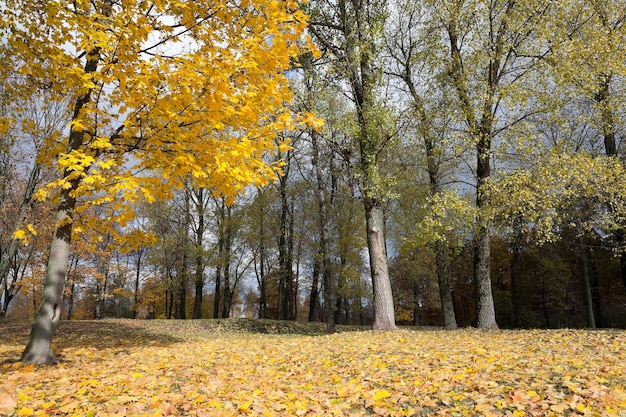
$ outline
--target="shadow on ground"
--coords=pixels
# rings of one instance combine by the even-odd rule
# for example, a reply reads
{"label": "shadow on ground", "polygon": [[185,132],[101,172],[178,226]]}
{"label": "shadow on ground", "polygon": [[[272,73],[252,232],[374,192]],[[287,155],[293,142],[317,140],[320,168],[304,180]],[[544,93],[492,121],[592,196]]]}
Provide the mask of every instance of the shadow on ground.
{"label": "shadow on ground", "polygon": [[[116,320],[78,321],[61,321],[53,341],[53,351],[58,352],[58,358],[63,361],[63,350],[68,347],[77,348],[122,349],[148,345],[167,346],[184,340],[166,332],[154,332],[142,326],[142,322],[130,320]],[[31,328],[31,322],[23,320],[0,320],[0,354],[5,358],[0,358],[1,362],[11,362],[18,361],[25,346],[26,346]]]}

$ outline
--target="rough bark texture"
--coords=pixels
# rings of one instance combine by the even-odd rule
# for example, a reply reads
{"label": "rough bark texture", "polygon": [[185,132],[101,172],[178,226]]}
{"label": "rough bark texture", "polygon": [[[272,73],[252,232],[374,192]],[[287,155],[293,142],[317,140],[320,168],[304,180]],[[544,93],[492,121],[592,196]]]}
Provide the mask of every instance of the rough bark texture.
{"label": "rough bark texture", "polygon": [[[482,106],[476,109],[470,97],[470,91],[466,83],[459,36],[455,21],[451,21],[446,28],[449,36],[451,57],[451,69],[450,74],[461,106],[461,110],[468,127],[470,137],[475,141],[477,186],[476,187],[476,206],[479,212],[475,236],[474,268],[478,310],[477,327],[487,329],[497,329],[494,304],[491,287],[490,264],[490,226],[483,216],[483,212],[487,202],[483,192],[486,183],[490,176],[490,164],[491,144],[493,136],[494,110],[494,100],[500,76],[500,59],[502,59],[502,46],[500,38],[505,31],[505,24],[497,31],[490,34],[492,44],[496,49],[495,53],[488,62],[486,69],[486,89]],[[508,2],[507,9],[512,7],[512,3]]]}
{"label": "rough bark texture", "polygon": [[483,329],[498,329],[495,313],[490,275],[490,232],[485,228],[481,228],[477,231],[475,254],[475,275],[478,300],[477,327]]}
{"label": "rough bark texture", "polygon": [[[74,194],[80,183],[80,177],[70,178],[74,171],[64,170],[63,177],[68,180],[69,186],[61,189],[59,201],[55,218],[55,227],[51,244],[42,299],[37,315],[33,323],[28,343],[21,357],[22,363],[45,364],[55,364],[57,360],[51,349],[52,341],[57,327],[61,318],[63,294],[69,261],[71,238],[74,212],[76,201]],[[86,133],[83,129],[77,130],[73,127],[69,135],[67,151],[69,153],[80,148],[83,144]],[[84,69],[85,73],[92,73],[96,71],[100,57],[99,47],[87,53],[88,57]],[[84,107],[91,101],[91,90],[76,99],[73,112],[73,120],[80,118]],[[108,15],[109,11],[105,10],[103,14]],[[105,2],[109,8],[111,3]]]}
{"label": "rough bark texture", "polygon": [[[380,111],[376,99],[382,67],[378,43],[379,29],[383,26],[386,13],[386,2],[375,0],[351,0],[332,3],[333,15],[323,14],[324,21],[311,23],[310,29],[321,47],[334,57],[337,72],[341,74],[349,85],[351,98],[354,104],[358,123],[358,131],[353,138],[359,149],[358,169],[361,183],[360,188],[365,210],[366,222],[366,230],[374,294],[374,329],[395,329],[395,319],[385,246],[385,239],[382,202],[385,198],[384,178],[379,172],[381,160],[394,134],[380,124]],[[326,2],[322,7],[330,7]]]}
{"label": "rough bark texture", "polygon": [[66,220],[71,219],[75,205],[75,199],[69,195],[78,185],[78,181],[72,181],[73,187],[62,190],[61,197],[55,220],[57,224],[51,244],[45,283],[41,301],[36,318],[33,323],[28,343],[21,357],[22,363],[45,364],[56,364],[57,360],[51,349],[52,341],[57,327],[61,319],[63,294],[66,273],[68,268],[70,250],[72,223]]}
{"label": "rough bark texture", "polygon": [[366,199],[365,204],[368,249],[370,257],[370,265],[373,284],[375,317],[374,318],[373,329],[378,330],[392,330],[396,328],[395,323],[395,317],[392,293],[388,269],[388,265],[384,237],[384,219],[382,207],[380,202],[376,202]]}

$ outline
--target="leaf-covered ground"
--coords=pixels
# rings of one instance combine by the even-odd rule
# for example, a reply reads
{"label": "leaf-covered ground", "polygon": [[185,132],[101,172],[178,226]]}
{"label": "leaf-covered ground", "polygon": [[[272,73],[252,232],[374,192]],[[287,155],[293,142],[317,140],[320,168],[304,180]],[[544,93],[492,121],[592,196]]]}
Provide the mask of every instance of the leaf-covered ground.
{"label": "leaf-covered ground", "polygon": [[323,327],[267,321],[221,320],[217,321],[129,321],[63,322],[59,330],[55,350],[62,361],[58,366],[36,368],[16,362],[26,341],[29,328],[26,322],[0,322],[0,411],[0,415],[151,416],[183,415],[212,416],[326,416],[397,415],[420,416],[440,415],[457,416],[548,416],[553,415],[626,416],[626,331],[556,331],[400,330],[392,332],[354,331],[328,335],[320,334]]}

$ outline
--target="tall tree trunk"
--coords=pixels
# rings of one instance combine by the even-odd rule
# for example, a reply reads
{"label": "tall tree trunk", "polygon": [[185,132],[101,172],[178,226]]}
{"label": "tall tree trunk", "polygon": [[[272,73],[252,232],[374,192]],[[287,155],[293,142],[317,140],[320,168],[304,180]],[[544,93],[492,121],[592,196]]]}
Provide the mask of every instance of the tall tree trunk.
{"label": "tall tree trunk", "polygon": [[587,324],[589,328],[596,328],[594,314],[593,301],[589,274],[589,270],[588,249],[584,243],[582,236],[579,240],[580,249],[579,250],[579,255],[581,264],[582,280],[584,292],[585,311],[586,311]]}
{"label": "tall tree trunk", "polygon": [[309,313],[308,322],[314,322],[319,321],[319,311],[320,307],[319,302],[319,287],[320,267],[319,254],[322,250],[318,249],[318,256],[315,257],[313,268],[309,302]]}
{"label": "tall tree trunk", "polygon": [[225,224],[224,231],[225,232],[224,239],[224,253],[222,271],[223,269],[223,301],[222,318],[228,318],[230,315],[233,294],[234,292],[231,288],[230,271],[231,267],[232,245],[232,231],[231,208],[227,206],[224,220]]}
{"label": "tall tree trunk", "polygon": [[317,132],[311,130],[312,150],[312,164],[315,170],[316,176],[316,197],[318,205],[318,231],[320,235],[318,259],[320,260],[321,274],[323,282],[324,294],[324,318],[327,333],[333,333],[336,331],[335,320],[335,299],[336,293],[332,277],[331,264],[329,252],[328,237],[328,220],[327,197],[324,187],[324,181],[319,158],[319,145]]}
{"label": "tall tree trunk", "polygon": [[225,221],[226,211],[225,199],[223,198],[215,203],[218,204],[217,211],[218,211],[217,215],[218,243],[218,259],[216,265],[216,277],[213,312],[213,318],[215,319],[219,318],[221,298],[221,289],[222,285],[221,280],[223,273],[223,269],[225,253],[225,226],[226,228]]}
{"label": "tall tree trunk", "polygon": [[285,167],[284,172],[284,176],[279,179],[279,189],[281,205],[280,232],[278,244],[279,256],[279,272],[278,305],[277,320],[287,320],[289,317],[289,303],[290,295],[288,292],[290,289],[290,284],[292,277],[291,263],[289,259],[290,254],[289,247],[289,225],[290,217],[289,202],[287,194],[287,177],[289,172],[289,168]]}
{"label": "tall tree trunk", "polygon": [[[412,76],[412,57],[409,53],[407,61],[403,63],[404,71],[400,76],[408,88],[413,101],[419,122],[418,130],[423,140],[425,147],[427,167],[429,178],[430,193],[433,197],[441,192],[440,175],[440,164],[432,127],[423,100],[414,84]],[[445,329],[456,329],[457,327],[450,282],[450,277],[447,247],[445,242],[438,241],[434,244],[436,272],[438,282],[440,299]],[[415,320],[419,319],[416,315]]]}
{"label": "tall tree trunk", "polygon": [[257,278],[259,289],[259,318],[268,318],[267,305],[266,290],[265,259],[266,261],[265,238],[265,200],[263,192],[259,189],[259,197],[261,209],[259,211],[259,233],[260,237],[259,242],[259,264]]}
{"label": "tall tree trunk", "polygon": [[[67,311],[67,321],[72,319],[74,305],[75,285],[75,278],[79,260],[79,256],[74,256],[72,262],[68,270],[68,275],[70,279],[69,285],[64,292],[64,296],[65,298],[65,293],[69,293],[69,297]],[[65,299],[63,303],[65,304]]]}
{"label": "tall tree trunk", "polygon": [[195,284],[194,307],[192,317],[194,319],[202,319],[202,304],[204,283],[204,279],[198,279],[198,271],[200,268],[196,264],[196,277]]}
{"label": "tall tree trunk", "polygon": [[456,329],[457,325],[450,283],[450,273],[447,249],[446,243],[439,241],[435,243],[435,254],[436,270],[444,324],[444,328],[449,330]]}
{"label": "tall tree trunk", "polygon": [[[215,319],[219,318],[219,312],[221,297],[221,289],[222,285],[221,283],[222,269],[221,265],[216,267],[216,277],[214,297],[213,314],[213,318]],[[221,244],[218,242],[218,246]],[[220,262],[222,261],[217,261]]]}
{"label": "tall tree trunk", "polygon": [[229,318],[231,313],[232,301],[234,293],[230,288],[230,287],[225,285],[224,288],[224,297],[222,314],[222,318]]}
{"label": "tall tree trunk", "polygon": [[[55,218],[55,228],[52,240],[47,268],[46,278],[41,301],[37,314],[32,326],[28,343],[21,357],[22,363],[45,364],[56,364],[57,360],[51,348],[53,338],[61,318],[64,283],[69,260],[72,226],[72,219],[76,201],[72,194],[78,187],[79,179],[71,180],[71,187],[61,190],[61,195]],[[83,132],[72,132],[76,150],[82,143]],[[64,175],[69,176],[69,172]]]}
{"label": "tall tree trunk", "polygon": [[186,319],[186,278],[185,280],[186,271],[183,271],[179,282],[177,298],[177,306],[175,314],[176,319]]}
{"label": "tall tree trunk", "polygon": [[520,248],[518,244],[514,244],[512,250],[512,255],[509,270],[511,282],[512,320],[512,324],[513,328],[519,328],[520,324],[521,301],[521,293],[519,287],[519,281],[517,267],[520,260]]}
{"label": "tall tree trunk", "polygon": [[392,330],[396,328],[395,323],[395,315],[390,281],[388,269],[387,256],[385,248],[384,235],[384,216],[381,202],[370,198],[365,198],[366,231],[370,261],[370,266],[373,284],[374,302],[374,306],[375,314],[373,326],[374,330]]}
{"label": "tall tree trunk", "polygon": [[198,218],[198,225],[196,230],[195,255],[195,286],[194,307],[192,317],[194,319],[198,319],[202,318],[202,306],[204,282],[204,265],[203,238],[205,229],[204,218],[204,190],[202,189],[197,191],[195,196],[196,214]]}
{"label": "tall tree trunk", "polygon": [[133,292],[133,305],[131,314],[133,319],[137,318],[139,308],[140,304],[139,294],[140,288],[141,268],[142,260],[145,249],[142,245],[135,251],[136,260],[135,265],[134,287]]}
{"label": "tall tree trunk", "polygon": [[[377,92],[382,65],[378,59],[380,53],[378,46],[380,40],[378,29],[384,25],[386,2],[375,0],[353,0],[349,1],[337,1],[333,13],[336,19],[310,25],[310,29],[322,47],[337,59],[336,71],[343,75],[351,91],[351,98],[355,106],[358,125],[358,131],[353,139],[359,146],[359,161],[360,189],[364,205],[366,221],[366,232],[374,294],[374,329],[395,330],[395,318],[385,245],[384,216],[382,205],[385,195],[383,177],[380,173],[380,163],[385,150],[389,147],[394,133],[390,133],[386,127],[380,123],[380,110],[377,106]],[[342,38],[340,51],[336,45],[336,37]]]}
{"label": "tall tree trunk", "polygon": [[591,282],[592,305],[594,306],[594,316],[596,328],[600,328],[604,327],[604,323],[602,311],[602,304],[600,286],[599,278],[597,269],[596,264],[593,259],[589,259],[589,263],[591,268],[591,273],[593,278]]}
{"label": "tall tree trunk", "polygon": [[[51,243],[47,267],[46,278],[40,306],[30,332],[29,340],[21,358],[22,363],[45,364],[57,363],[57,359],[51,349],[52,341],[61,318],[62,301],[65,277],[68,267],[74,212],[76,201],[75,192],[78,188],[81,178],[72,170],[66,168],[63,172],[63,177],[69,185],[61,188],[55,219],[55,226]],[[70,131],[68,144],[66,152],[70,153],[81,148],[87,133],[84,128],[78,128],[74,124]],[[100,48],[96,47],[87,51],[84,72],[90,74],[96,72],[100,58]],[[91,101],[91,88],[86,93],[78,97],[74,106],[72,120],[78,120],[82,115],[83,108]],[[111,13],[112,1],[108,0],[103,5],[102,14],[107,18]],[[89,167],[83,168],[86,172]]]}

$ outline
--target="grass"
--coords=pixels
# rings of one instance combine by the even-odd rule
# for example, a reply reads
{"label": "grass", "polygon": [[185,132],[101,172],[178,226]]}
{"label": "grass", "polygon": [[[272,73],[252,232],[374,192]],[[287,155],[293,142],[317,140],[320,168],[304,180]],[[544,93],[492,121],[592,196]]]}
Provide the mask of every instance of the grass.
{"label": "grass", "polygon": [[152,416],[175,415],[219,416],[301,416],[352,415],[545,416],[575,415],[626,416],[626,333],[622,331],[543,330],[505,331],[406,329],[390,332],[377,332],[356,326],[338,326],[338,334],[324,335],[324,324],[258,320],[228,320],[150,321],[115,320],[62,322],[55,340],[55,352],[62,363],[51,367],[22,366],[17,360],[27,340],[29,323],[0,320],[0,414],[11,416],[27,415],[56,416]]}

